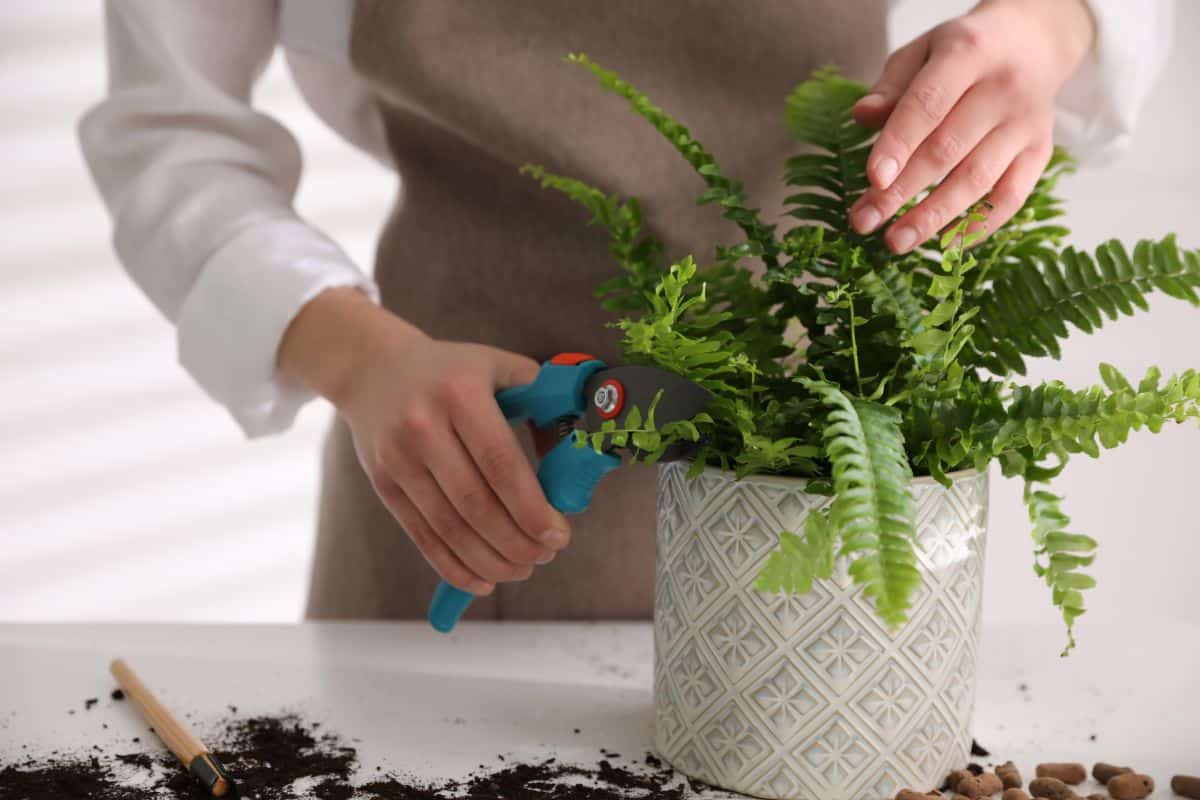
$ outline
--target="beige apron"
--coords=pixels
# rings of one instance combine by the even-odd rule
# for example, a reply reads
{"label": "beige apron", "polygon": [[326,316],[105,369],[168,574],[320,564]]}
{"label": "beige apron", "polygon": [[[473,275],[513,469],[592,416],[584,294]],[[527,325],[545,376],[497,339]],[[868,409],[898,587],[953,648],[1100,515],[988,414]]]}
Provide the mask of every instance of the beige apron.
{"label": "beige apron", "polygon": [[[376,274],[385,306],[435,337],[489,344],[543,359],[559,351],[585,351],[612,362],[618,359],[618,338],[592,292],[614,269],[603,230],[585,227],[587,212],[517,172],[528,161],[643,201],[648,225],[676,256],[691,252],[708,261],[714,241],[737,242],[740,234],[712,208],[695,205],[703,184],[669,144],[581,68],[563,63],[564,54],[582,51],[615,70],[688,126],[731,176],[745,181],[750,200],[775,219],[785,196],[781,178],[785,158],[797,151],[783,124],[783,98],[818,65],[835,62],[854,78],[873,79],[885,55],[884,0],[732,0],[480,1],[451,0],[359,0],[350,55],[382,107],[389,145],[402,180],[401,198],[378,244]],[[478,618],[647,618],[653,609],[654,473],[639,465],[606,476],[586,514],[574,517],[572,545],[526,582],[500,585],[492,597],[475,601],[469,614]],[[308,612],[314,618],[408,618],[423,616],[437,577],[374,494],[356,459],[346,427],[338,421],[327,438],[316,553]]]}

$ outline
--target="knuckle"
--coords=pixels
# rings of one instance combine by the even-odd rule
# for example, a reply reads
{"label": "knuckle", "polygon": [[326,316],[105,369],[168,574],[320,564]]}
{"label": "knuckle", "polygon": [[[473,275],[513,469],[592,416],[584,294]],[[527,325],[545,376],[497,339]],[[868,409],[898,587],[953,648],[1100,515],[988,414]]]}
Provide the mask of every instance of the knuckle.
{"label": "knuckle", "polygon": [[473,398],[477,396],[479,391],[478,383],[471,375],[464,373],[457,373],[445,377],[441,384],[441,396],[451,409],[460,409],[470,404]]}
{"label": "knuckle", "polygon": [[397,473],[402,470],[404,450],[400,443],[393,438],[388,438],[381,442],[376,450],[376,459],[378,466],[371,474],[373,484],[378,489],[380,485],[388,482],[390,475]]}
{"label": "knuckle", "polygon": [[913,105],[921,114],[927,120],[936,122],[942,119],[946,112],[946,91],[942,86],[932,83],[927,83],[913,88],[911,93]]}
{"label": "knuckle", "polygon": [[496,506],[490,494],[483,487],[474,486],[463,489],[458,493],[456,506],[464,518],[477,526],[491,521],[495,517]]}
{"label": "knuckle", "polygon": [[992,163],[979,160],[973,160],[964,166],[964,179],[968,187],[977,195],[981,195],[991,189],[998,177],[998,171]]}
{"label": "knuckle", "polygon": [[[415,442],[424,442],[432,435],[435,426],[432,416],[426,412],[418,410],[410,410],[401,414],[396,426],[396,431],[401,440]],[[394,449],[399,449],[397,443],[393,443]]]}
{"label": "knuckle", "polygon": [[933,235],[949,218],[945,207],[937,203],[927,202],[913,211],[911,224],[918,233],[918,241],[923,241]]}
{"label": "knuckle", "polygon": [[447,514],[432,523],[434,527],[448,548],[455,553],[461,556],[466,548],[467,544],[475,533],[456,517]]}
{"label": "knuckle", "polygon": [[442,558],[435,564],[435,568],[446,582],[461,590],[470,590],[477,579],[470,571],[448,558]]}
{"label": "knuckle", "polygon": [[938,167],[945,169],[959,162],[965,150],[965,142],[952,131],[938,129],[929,139],[929,155]]}
{"label": "knuckle", "polygon": [[503,576],[497,579],[507,582],[514,582],[523,581],[532,576],[533,568],[528,565],[515,564],[510,562],[506,562],[501,569]]}
{"label": "knuckle", "polygon": [[883,204],[886,217],[887,216],[899,209],[909,200],[911,196],[907,188],[903,184],[901,179],[897,179],[888,189],[883,192]]}
{"label": "knuckle", "polygon": [[390,474],[388,471],[388,464],[380,457],[380,466],[370,471],[369,476],[370,484],[378,496],[385,500],[391,496],[393,492],[393,482]]}
{"label": "knuckle", "polygon": [[508,548],[506,555],[511,561],[522,566],[532,566],[543,556],[543,549],[525,537],[519,535]]}
{"label": "knuckle", "polygon": [[484,474],[491,483],[496,484],[507,480],[518,466],[514,455],[510,448],[498,445],[485,447],[480,454],[480,467]]}
{"label": "knuckle", "polygon": [[970,54],[982,51],[987,40],[986,32],[971,20],[963,18],[957,18],[944,24],[940,30],[944,46],[958,54]]}

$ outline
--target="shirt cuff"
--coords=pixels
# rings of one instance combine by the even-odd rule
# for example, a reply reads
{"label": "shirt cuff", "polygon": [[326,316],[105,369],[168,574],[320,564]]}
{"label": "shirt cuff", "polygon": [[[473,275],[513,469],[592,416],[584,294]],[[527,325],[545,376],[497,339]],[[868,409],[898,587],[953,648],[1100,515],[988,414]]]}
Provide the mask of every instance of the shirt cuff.
{"label": "shirt cuff", "polygon": [[1149,0],[1145,5],[1118,0],[1088,0],[1096,25],[1096,44],[1059,94],[1055,138],[1083,160],[1098,163],[1109,162],[1128,147],[1139,113],[1163,65],[1169,46],[1171,3],[1164,0]]}
{"label": "shirt cuff", "polygon": [[207,260],[182,306],[177,322],[178,360],[210,397],[225,406],[249,438],[283,431],[292,424],[300,408],[315,396],[310,390],[286,380],[276,368],[277,350],[287,327],[304,305],[327,288],[356,286],[378,303],[378,290],[334,242],[296,218],[278,218],[251,225],[220,248]]}

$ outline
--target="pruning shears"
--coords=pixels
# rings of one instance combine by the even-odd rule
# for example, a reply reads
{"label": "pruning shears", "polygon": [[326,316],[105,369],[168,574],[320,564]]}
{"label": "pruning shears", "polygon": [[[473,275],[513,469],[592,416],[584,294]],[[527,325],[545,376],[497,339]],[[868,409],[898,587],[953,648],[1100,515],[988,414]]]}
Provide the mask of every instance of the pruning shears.
{"label": "pruning shears", "polygon": [[[666,370],[641,366],[607,366],[603,361],[584,353],[560,353],[542,365],[533,383],[500,391],[495,398],[509,422],[529,422],[536,428],[556,431],[558,442],[541,460],[536,475],[550,505],[567,515],[581,513],[590,505],[595,487],[603,477],[623,462],[612,445],[598,451],[592,447],[588,434],[599,433],[610,420],[620,430],[630,409],[637,408],[643,415],[653,406],[657,425],[693,418],[707,406],[710,392],[688,380]],[[475,597],[442,581],[434,592],[429,612],[429,622],[437,631],[450,632]],[[682,441],[669,447],[659,460],[670,461],[688,457],[696,445]],[[575,427],[582,419],[583,429]]]}

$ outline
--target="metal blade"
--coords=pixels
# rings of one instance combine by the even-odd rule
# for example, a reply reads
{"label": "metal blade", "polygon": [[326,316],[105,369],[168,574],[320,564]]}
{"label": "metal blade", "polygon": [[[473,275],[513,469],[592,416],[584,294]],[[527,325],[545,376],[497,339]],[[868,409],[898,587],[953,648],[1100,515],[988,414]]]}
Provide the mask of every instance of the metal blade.
{"label": "metal blade", "polygon": [[[610,368],[598,371],[585,384],[585,400],[587,404],[584,423],[587,430],[593,432],[599,431],[603,423],[612,418],[618,428],[623,428],[629,410],[636,406],[644,418],[656,396],[662,393],[655,408],[655,424],[660,427],[666,423],[690,418],[705,409],[711,396],[709,392],[696,384],[672,372],[652,367],[630,365]],[[695,448],[691,443],[680,443],[671,447],[661,460],[670,461],[687,457]],[[620,394],[619,408],[613,409],[614,396]]]}

